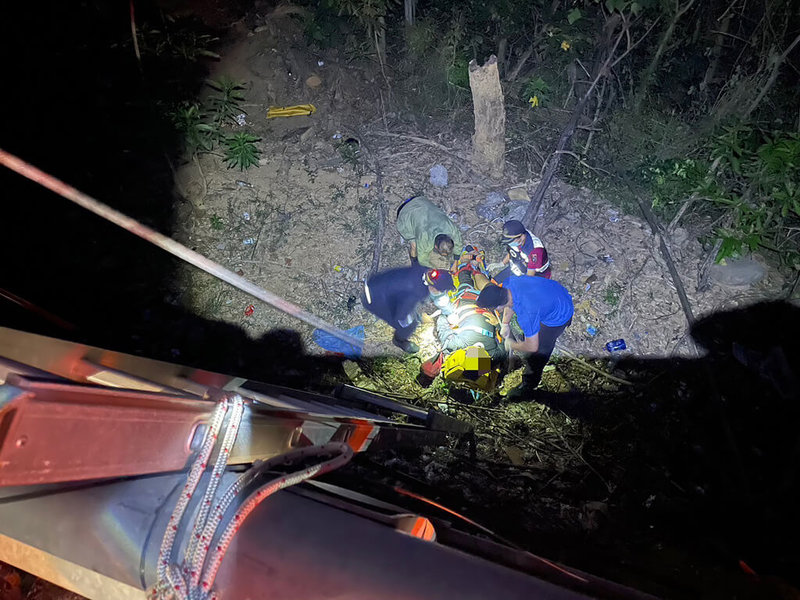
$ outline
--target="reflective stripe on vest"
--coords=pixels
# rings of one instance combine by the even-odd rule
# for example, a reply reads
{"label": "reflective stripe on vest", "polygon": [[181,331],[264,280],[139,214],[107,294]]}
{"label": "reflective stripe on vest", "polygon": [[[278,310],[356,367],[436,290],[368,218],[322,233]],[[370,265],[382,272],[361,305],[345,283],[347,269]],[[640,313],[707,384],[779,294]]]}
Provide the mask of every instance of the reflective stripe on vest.
{"label": "reflective stripe on vest", "polygon": [[463,326],[459,326],[455,332],[457,333],[464,330],[471,331],[479,334],[489,338],[493,338],[494,334],[487,330],[476,326],[468,325]]}
{"label": "reflective stripe on vest", "polygon": [[365,297],[367,301],[368,304],[371,304],[372,302],[370,291],[369,287],[366,281],[364,281],[364,287]]}
{"label": "reflective stripe on vest", "polygon": [[[527,273],[527,265],[529,261],[529,255],[525,253],[519,248],[514,248],[508,245],[508,252],[511,257],[510,268],[513,274],[519,276]],[[540,239],[526,229],[526,232],[532,241],[534,249],[540,248],[544,250],[544,246]],[[550,266],[549,256],[547,261],[543,266],[533,269],[535,273],[541,273],[547,270]],[[524,273],[514,260],[514,254],[523,260],[526,267]]]}

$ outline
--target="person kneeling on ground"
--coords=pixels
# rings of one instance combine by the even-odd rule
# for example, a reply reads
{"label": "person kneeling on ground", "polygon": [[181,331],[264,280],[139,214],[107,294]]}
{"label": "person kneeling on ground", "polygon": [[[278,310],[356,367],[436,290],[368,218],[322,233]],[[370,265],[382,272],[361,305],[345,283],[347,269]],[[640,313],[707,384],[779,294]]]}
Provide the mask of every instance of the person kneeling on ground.
{"label": "person kneeling on ground", "polygon": [[450,268],[453,258],[455,247],[461,248],[462,243],[460,231],[445,213],[423,196],[417,196],[409,199],[402,203],[397,211],[397,229],[401,236],[410,243],[409,253],[413,265],[417,263],[426,267],[446,270]]}
{"label": "person kneeling on ground", "polygon": [[526,229],[522,222],[515,220],[509,220],[504,224],[502,242],[505,246],[506,252],[502,262],[489,265],[488,269],[492,270],[505,266],[494,278],[498,283],[502,283],[511,276],[519,276],[523,275],[544,277],[550,280],[551,276],[550,263],[547,252],[541,240]]}
{"label": "person kneeling on ground", "polygon": [[[518,276],[509,278],[502,288],[490,283],[481,292],[476,303],[478,307],[488,309],[503,309],[501,321],[501,336],[508,341],[509,350],[520,352],[526,360],[527,366],[521,389],[514,394],[532,394],[540,382],[543,371],[552,353],[557,339],[571,323],[574,310],[572,299],[568,291],[558,282],[539,277]],[[525,339],[519,341],[510,339],[510,322],[515,315]]]}
{"label": "person kneeling on ground", "polygon": [[418,325],[419,317],[417,313],[418,306],[426,300],[430,294],[441,294],[454,288],[452,276],[446,270],[428,269],[420,265],[388,270],[370,277],[365,283],[364,290],[361,298],[363,306],[370,312],[387,323],[395,329],[393,344],[408,353],[416,353],[420,348],[409,340]]}

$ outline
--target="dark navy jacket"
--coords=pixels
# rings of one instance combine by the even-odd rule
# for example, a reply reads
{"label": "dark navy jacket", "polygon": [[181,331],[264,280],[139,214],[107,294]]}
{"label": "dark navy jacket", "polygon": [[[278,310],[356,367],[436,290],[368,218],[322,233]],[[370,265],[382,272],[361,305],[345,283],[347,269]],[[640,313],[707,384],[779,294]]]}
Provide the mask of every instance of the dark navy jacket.
{"label": "dark navy jacket", "polygon": [[365,292],[362,301],[366,309],[396,329],[409,325],[404,320],[414,313],[418,305],[427,299],[429,295],[429,290],[422,279],[428,267],[420,265],[411,266],[388,270],[377,274],[367,280]]}

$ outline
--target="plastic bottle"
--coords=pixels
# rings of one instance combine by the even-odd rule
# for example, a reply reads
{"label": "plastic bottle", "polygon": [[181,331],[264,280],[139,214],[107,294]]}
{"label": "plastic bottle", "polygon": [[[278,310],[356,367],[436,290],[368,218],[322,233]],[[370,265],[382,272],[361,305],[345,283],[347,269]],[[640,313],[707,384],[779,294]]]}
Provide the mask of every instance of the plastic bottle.
{"label": "plastic bottle", "polygon": [[605,347],[607,351],[612,352],[626,350],[627,346],[624,339],[618,339],[607,343]]}

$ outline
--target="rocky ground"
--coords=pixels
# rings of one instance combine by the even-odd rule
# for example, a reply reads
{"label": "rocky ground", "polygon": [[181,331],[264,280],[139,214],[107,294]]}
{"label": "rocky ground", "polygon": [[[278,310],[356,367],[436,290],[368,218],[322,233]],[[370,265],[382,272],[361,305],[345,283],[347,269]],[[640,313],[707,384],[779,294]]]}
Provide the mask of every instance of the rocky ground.
{"label": "rocky ground", "polygon": [[[419,123],[386,108],[389,94],[374,65],[360,66],[340,59],[335,50],[310,53],[297,27],[284,16],[274,16],[262,25],[241,33],[241,39],[225,52],[212,77],[226,76],[246,83],[247,124],[241,130],[261,137],[259,165],[244,172],[226,169],[220,157],[206,153],[178,170],[178,189],[186,201],[177,210],[178,239],[267,289],[345,329],[363,323],[370,341],[386,343],[391,333],[353,302],[371,265],[381,219],[384,233],[379,244],[381,269],[406,264],[408,255],[394,226],[394,209],[405,197],[424,193],[445,208],[463,231],[465,241],[486,248],[489,259],[500,259],[499,237],[503,219],[522,214],[526,200],[538,184],[538,174],[526,172],[509,161],[504,182],[490,182],[469,168],[469,134],[437,123]],[[574,354],[602,357],[606,341],[623,338],[633,356],[686,356],[694,354],[685,316],[655,237],[642,217],[620,213],[612,202],[558,180],[549,187],[535,228],[549,249],[555,279],[563,283],[574,297],[577,318],[560,343]],[[766,268],[767,276],[753,286],[732,287],[713,282],[698,290],[698,281],[709,256],[690,231],[679,227],[670,233],[669,246],[696,316],[782,296],[785,282],[777,270]],[[245,314],[250,298],[187,267],[172,299],[208,317],[233,323],[258,336],[276,327],[297,328],[296,321],[262,304],[249,317]],[[314,115],[267,120],[268,106],[311,103],[318,107]],[[448,169],[448,186],[433,187],[428,173],[437,164]],[[323,352],[303,329],[309,353]],[[394,352],[389,345],[378,344],[378,352]]]}

